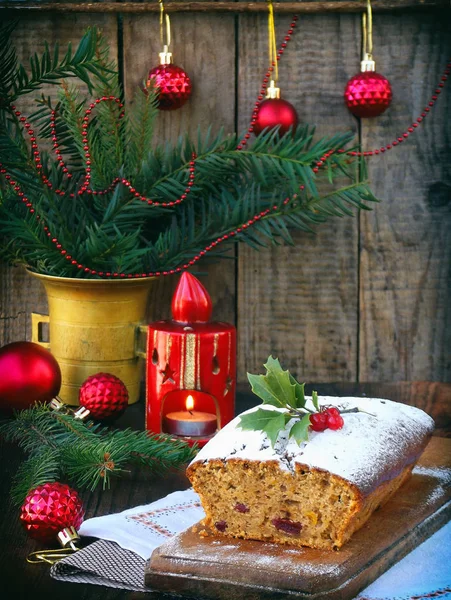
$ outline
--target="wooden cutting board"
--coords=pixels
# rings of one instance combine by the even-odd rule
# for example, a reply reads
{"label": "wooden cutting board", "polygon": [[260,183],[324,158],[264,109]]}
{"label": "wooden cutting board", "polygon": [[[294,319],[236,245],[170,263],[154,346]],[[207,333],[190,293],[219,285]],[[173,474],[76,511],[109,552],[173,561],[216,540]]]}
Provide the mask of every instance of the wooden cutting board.
{"label": "wooden cutting board", "polygon": [[151,588],[195,598],[211,598],[217,600],[286,600],[290,598],[340,600],[350,599],[442,526],[451,518],[451,439],[432,438],[417,466],[412,477],[387,504],[375,512],[371,518],[339,552],[323,551],[305,548],[301,549],[256,541],[211,537],[203,538],[191,528],[175,537],[154,551],[146,567],[145,584]]}

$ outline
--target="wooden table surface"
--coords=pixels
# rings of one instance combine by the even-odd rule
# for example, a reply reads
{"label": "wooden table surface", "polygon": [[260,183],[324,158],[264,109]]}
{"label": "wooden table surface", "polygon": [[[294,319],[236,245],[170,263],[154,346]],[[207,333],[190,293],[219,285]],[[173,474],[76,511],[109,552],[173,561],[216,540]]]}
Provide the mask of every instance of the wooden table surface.
{"label": "wooden table surface", "polygon": [[[48,565],[31,565],[26,562],[26,557],[30,552],[39,548],[33,540],[28,539],[19,522],[17,509],[10,506],[8,497],[11,480],[21,461],[21,450],[0,440],[2,475],[0,482],[2,513],[0,525],[0,566],[2,598],[9,600],[61,600],[126,600],[137,600],[147,598],[154,600],[170,600],[171,596],[154,592],[152,595],[91,585],[60,582],[50,578]],[[433,417],[436,423],[436,436],[451,437],[451,384],[432,382],[398,382],[394,383],[359,383],[319,384],[306,387],[308,392],[315,388],[320,394],[352,396],[382,397],[420,407]],[[174,491],[187,488],[189,484],[183,472],[169,474],[164,477],[149,477],[144,470],[136,469],[125,477],[113,481],[111,490],[82,493],[87,518],[118,512],[138,505],[152,502]],[[130,407],[116,424],[121,427],[143,428],[143,402]],[[246,387],[238,391],[236,406],[238,413],[258,403],[257,398],[248,392]]]}

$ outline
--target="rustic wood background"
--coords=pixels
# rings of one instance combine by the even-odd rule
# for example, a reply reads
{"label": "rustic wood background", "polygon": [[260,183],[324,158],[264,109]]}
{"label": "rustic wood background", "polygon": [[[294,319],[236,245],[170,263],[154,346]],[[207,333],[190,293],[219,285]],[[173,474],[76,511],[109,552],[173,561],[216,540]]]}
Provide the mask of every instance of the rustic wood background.
{"label": "rustic wood background", "polygon": [[[408,141],[386,154],[370,159],[368,168],[373,190],[382,202],[370,213],[362,213],[353,218],[335,219],[320,227],[316,235],[295,234],[296,247],[278,246],[257,253],[243,246],[230,251],[230,260],[203,266],[204,282],[213,297],[216,319],[235,322],[238,328],[238,379],[244,382],[246,371],[258,372],[270,352],[277,356],[301,378],[310,381],[393,381],[412,380],[451,381],[451,172],[450,116],[451,90],[446,88],[428,118]],[[451,15],[449,10],[429,7],[417,10],[374,12],[374,54],[378,70],[391,80],[395,99],[385,115],[358,123],[343,106],[343,91],[347,80],[359,70],[360,14],[351,13],[302,14],[297,28],[280,65],[280,83],[284,97],[295,105],[302,121],[317,124],[319,136],[350,128],[364,149],[374,149],[392,141],[419,115],[434,90],[451,54]],[[247,125],[267,62],[267,25],[265,14],[200,12],[171,14],[174,61],[185,68],[194,81],[193,97],[180,111],[161,115],[158,137],[173,140],[183,131],[195,132],[196,126],[243,130]],[[15,41],[22,60],[43,48],[43,42],[76,43],[88,25],[100,26],[110,43],[111,51],[123,65],[126,98],[157,63],[159,49],[158,16],[154,13],[68,13],[22,10],[0,11],[0,19],[18,19]],[[46,298],[39,282],[26,276],[22,269],[0,265],[0,345],[31,338],[30,312],[47,312]],[[149,319],[166,318],[176,280],[162,279],[155,284],[149,306]],[[276,17],[278,43],[282,41],[290,21],[290,14]],[[28,98],[19,105],[26,115],[32,104]]]}

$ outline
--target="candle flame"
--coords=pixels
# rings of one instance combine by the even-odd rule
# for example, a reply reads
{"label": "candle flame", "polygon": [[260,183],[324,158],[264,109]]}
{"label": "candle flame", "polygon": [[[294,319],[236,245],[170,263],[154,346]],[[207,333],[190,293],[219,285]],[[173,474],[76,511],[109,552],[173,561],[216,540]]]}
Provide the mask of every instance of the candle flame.
{"label": "candle flame", "polygon": [[193,395],[188,395],[188,396],[186,399],[186,408],[189,412],[190,411],[194,408],[194,400],[192,396]]}

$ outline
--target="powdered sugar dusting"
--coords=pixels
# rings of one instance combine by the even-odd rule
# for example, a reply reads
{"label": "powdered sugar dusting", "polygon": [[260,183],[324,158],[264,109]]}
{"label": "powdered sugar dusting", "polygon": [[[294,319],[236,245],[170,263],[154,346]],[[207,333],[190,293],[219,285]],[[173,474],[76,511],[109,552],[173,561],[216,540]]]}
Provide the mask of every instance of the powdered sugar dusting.
{"label": "powdered sugar dusting", "polygon": [[[283,470],[292,472],[297,464],[330,472],[358,486],[362,493],[368,493],[388,477],[401,470],[409,457],[411,462],[417,457],[434,427],[434,422],[426,413],[417,408],[383,399],[321,396],[318,403],[323,406],[336,406],[342,410],[356,408],[364,412],[343,414],[344,426],[339,431],[309,432],[309,441],[299,446],[293,439],[288,439],[290,421],[273,449],[265,433],[258,431],[244,431],[239,427],[239,416],[226,426],[201,450],[192,463],[214,459],[226,460],[232,457],[252,461],[277,461]],[[282,411],[271,406],[264,405],[250,409],[249,413],[259,408]],[[310,398],[306,405],[313,410]]]}
{"label": "powdered sugar dusting", "polygon": [[436,483],[425,500],[425,505],[434,506],[441,499],[449,495],[451,482],[451,469],[444,467],[428,467],[420,465],[416,465],[413,471],[413,475],[427,477],[433,479]]}
{"label": "powdered sugar dusting", "polygon": [[164,555],[171,557],[171,561],[198,561],[210,563],[214,565],[225,564],[245,570],[250,569],[254,574],[258,571],[265,573],[282,573],[287,576],[337,576],[345,566],[350,554],[345,551],[327,553],[309,548],[294,548],[278,544],[241,540],[232,541],[209,537],[204,539],[204,543],[188,544],[182,533],[164,544]]}

